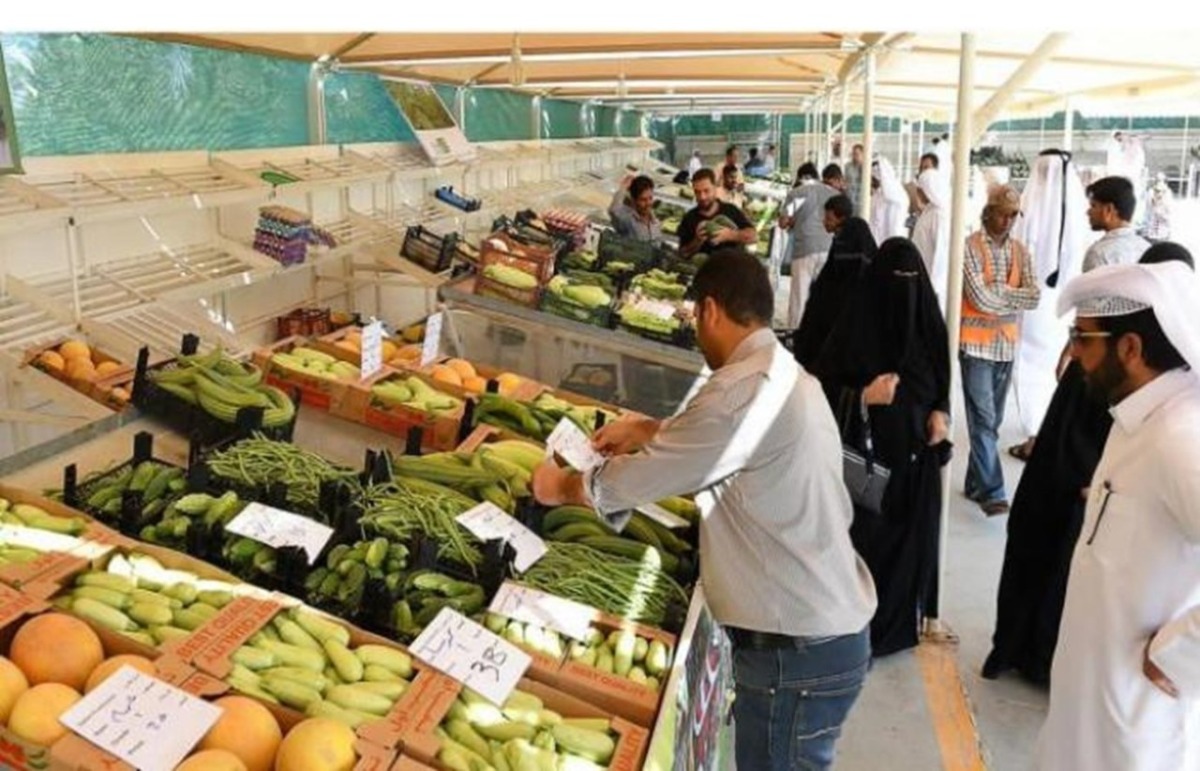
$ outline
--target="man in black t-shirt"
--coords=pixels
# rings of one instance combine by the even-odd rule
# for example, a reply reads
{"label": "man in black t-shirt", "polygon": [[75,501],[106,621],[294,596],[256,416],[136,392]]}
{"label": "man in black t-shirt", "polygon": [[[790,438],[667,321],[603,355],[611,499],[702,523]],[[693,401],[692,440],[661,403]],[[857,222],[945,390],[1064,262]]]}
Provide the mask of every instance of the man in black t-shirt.
{"label": "man in black t-shirt", "polygon": [[[691,179],[697,206],[687,212],[683,218],[678,230],[681,256],[689,257],[701,251],[708,252],[724,244],[737,243],[747,245],[755,243],[757,236],[754,226],[738,207],[721,201],[717,198],[716,178],[712,170],[705,168],[695,173]],[[721,215],[736,225],[736,229],[725,227],[709,236],[705,223]]]}

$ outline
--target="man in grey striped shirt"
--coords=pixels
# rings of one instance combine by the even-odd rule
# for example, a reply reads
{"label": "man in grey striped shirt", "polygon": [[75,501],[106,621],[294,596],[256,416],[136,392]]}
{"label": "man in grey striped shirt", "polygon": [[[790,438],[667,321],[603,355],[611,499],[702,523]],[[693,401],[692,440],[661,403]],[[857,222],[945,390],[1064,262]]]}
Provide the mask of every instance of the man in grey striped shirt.
{"label": "man in grey striped shirt", "polygon": [[[735,705],[738,768],[756,771],[830,768],[841,727],[862,686],[870,656],[867,626],[877,605],[873,582],[848,538],[853,509],[842,479],[841,437],[819,382],[801,368],[770,330],[774,302],[765,268],[756,259],[739,249],[715,253],[694,278],[699,344],[713,373],[678,416],[665,420],[622,420],[604,427],[592,441],[608,460],[581,476],[548,461],[536,470],[532,487],[540,503],[592,505],[614,528],[624,526],[630,508],[677,494],[695,493],[700,510],[700,578],[714,617],[724,626],[734,646]],[[889,403],[896,386],[868,389],[867,403]]]}

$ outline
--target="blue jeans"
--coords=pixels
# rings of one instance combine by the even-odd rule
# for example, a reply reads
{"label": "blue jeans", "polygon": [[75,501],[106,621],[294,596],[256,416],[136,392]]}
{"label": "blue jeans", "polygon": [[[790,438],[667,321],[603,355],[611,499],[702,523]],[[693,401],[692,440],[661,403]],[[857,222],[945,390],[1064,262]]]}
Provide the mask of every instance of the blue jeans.
{"label": "blue jeans", "polygon": [[768,650],[734,648],[734,676],[736,691],[734,706],[737,768],[741,771],[784,771],[830,769],[841,727],[860,692],[870,663],[869,631],[865,629],[860,633],[836,637],[808,638],[799,647]]}
{"label": "blue jeans", "polygon": [[1012,363],[986,360],[960,352],[959,356],[970,443],[970,450],[964,490],[968,498],[979,503],[1007,500],[1006,492],[998,448],[998,431],[1003,421],[1005,406],[1012,370]]}

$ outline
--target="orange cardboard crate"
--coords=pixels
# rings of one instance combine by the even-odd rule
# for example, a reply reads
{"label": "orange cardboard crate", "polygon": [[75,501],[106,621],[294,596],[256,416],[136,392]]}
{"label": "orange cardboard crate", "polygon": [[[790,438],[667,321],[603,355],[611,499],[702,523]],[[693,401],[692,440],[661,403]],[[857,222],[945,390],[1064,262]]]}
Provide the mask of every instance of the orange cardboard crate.
{"label": "orange cardboard crate", "polygon": [[390,370],[385,376],[369,384],[351,384],[343,403],[331,410],[332,414],[367,426],[403,439],[413,427],[422,428],[422,448],[433,451],[452,450],[458,443],[458,436],[463,414],[462,406],[449,415],[436,415],[382,399],[372,392],[371,386],[393,377],[417,377],[436,390],[463,400],[468,397],[463,390],[450,385],[434,382],[429,378],[418,373],[399,373]]}
{"label": "orange cardboard crate", "polygon": [[83,512],[36,493],[0,483],[0,496],[13,504],[26,504],[35,506],[56,517],[83,519],[86,523],[85,529],[77,536],[44,537],[45,541],[52,549],[30,562],[0,566],[0,582],[18,588],[26,584],[40,580],[43,575],[56,573],[77,564],[77,560],[101,553],[107,548],[128,541],[121,535]]}
{"label": "orange cardboard crate", "polygon": [[[17,771],[41,771],[48,768],[59,771],[135,771],[132,767],[71,733],[48,746],[24,739],[0,726],[0,767]],[[18,629],[32,617],[48,611],[49,606],[41,599],[26,592],[0,586],[0,650],[6,654]],[[158,677],[197,696],[215,695],[213,690],[224,685],[182,666],[176,661],[157,658],[153,654],[147,657],[154,659]],[[146,655],[142,647],[123,637],[99,635],[106,657],[124,654]]]}
{"label": "orange cardboard crate", "polygon": [[345,399],[349,384],[356,381],[347,379],[333,379],[320,377],[283,366],[272,361],[272,356],[277,353],[287,353],[298,347],[305,346],[312,347],[309,340],[301,337],[290,337],[266,347],[256,350],[252,356],[252,362],[262,370],[265,381],[290,393],[291,389],[299,390],[303,403],[320,410],[333,412],[333,406]]}
{"label": "orange cardboard crate", "polygon": [[[446,769],[437,758],[442,743],[435,733],[463,687],[460,683],[437,672],[431,672],[417,680],[401,699],[394,711],[398,716],[398,721],[386,727],[398,730],[403,753],[437,769]],[[636,771],[641,768],[649,742],[649,731],[594,705],[535,680],[524,678],[518,682],[517,689],[541,699],[545,708],[568,718],[597,718],[610,720],[610,729],[616,736],[616,749],[608,767],[612,771]],[[373,723],[360,727],[360,734],[374,741],[391,738],[386,736],[371,737],[370,728],[382,729],[385,724]]]}
{"label": "orange cardboard crate", "polygon": [[[326,353],[356,366],[361,366],[361,354],[359,350],[344,345],[346,337],[351,331],[360,328],[354,327],[345,327],[329,334],[311,339],[309,345],[313,349]],[[413,344],[405,342],[401,337],[385,337],[384,340],[394,346],[397,352],[403,348],[416,353],[421,347],[420,343]],[[383,363],[387,367],[397,368],[400,364],[394,352],[390,357],[385,355]],[[419,362],[419,352],[414,360]]]}

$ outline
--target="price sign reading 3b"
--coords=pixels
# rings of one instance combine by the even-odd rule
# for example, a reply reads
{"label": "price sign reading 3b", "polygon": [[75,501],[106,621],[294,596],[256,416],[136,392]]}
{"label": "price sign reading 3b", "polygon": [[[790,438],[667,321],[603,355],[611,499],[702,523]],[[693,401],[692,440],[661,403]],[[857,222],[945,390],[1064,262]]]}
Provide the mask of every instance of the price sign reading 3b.
{"label": "price sign reading 3b", "polygon": [[501,706],[530,665],[531,657],[525,652],[450,608],[443,608],[412,644],[410,651],[414,656],[475,691],[496,705]]}

